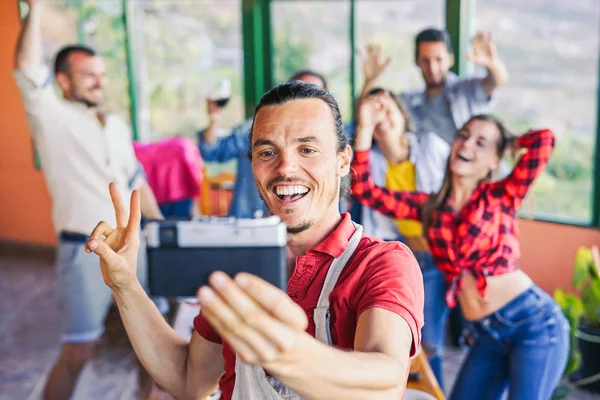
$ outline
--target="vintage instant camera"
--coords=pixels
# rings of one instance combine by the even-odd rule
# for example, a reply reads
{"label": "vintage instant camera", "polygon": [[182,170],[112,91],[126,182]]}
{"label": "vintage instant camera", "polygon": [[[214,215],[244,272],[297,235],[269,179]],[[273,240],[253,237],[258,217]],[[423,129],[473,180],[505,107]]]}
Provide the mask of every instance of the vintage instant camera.
{"label": "vintage instant camera", "polygon": [[145,228],[147,243],[150,294],[158,296],[179,297],[195,296],[201,286],[207,284],[209,275],[213,272],[219,270],[231,276],[243,271],[256,275],[285,291],[288,278],[286,256],[287,232],[285,224],[276,216],[266,218],[242,219],[219,217],[205,217],[185,221],[169,220],[148,222]]}

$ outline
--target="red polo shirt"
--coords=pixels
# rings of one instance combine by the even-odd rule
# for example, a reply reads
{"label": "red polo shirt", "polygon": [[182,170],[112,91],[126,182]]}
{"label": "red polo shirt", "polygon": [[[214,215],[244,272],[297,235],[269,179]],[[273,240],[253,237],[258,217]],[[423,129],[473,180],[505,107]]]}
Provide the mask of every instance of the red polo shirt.
{"label": "red polo shirt", "polygon": [[[423,325],[424,292],[421,272],[416,260],[408,248],[399,242],[386,242],[363,235],[359,245],[342,272],[334,289],[330,296],[331,334],[333,345],[339,348],[349,350],[353,349],[355,333],[359,316],[366,310],[373,308],[382,308],[398,314],[407,321],[413,335],[412,356],[420,343],[421,337],[420,330]],[[340,224],[327,238],[306,253],[296,259],[296,266],[288,284],[287,294],[306,311],[309,323],[307,332],[314,336],[315,330],[313,315],[328,269],[334,258],[341,256],[355,230],[349,214],[345,213]],[[231,400],[235,382],[235,354],[226,342],[223,347],[224,368],[225,372],[219,383],[223,400]],[[200,314],[194,320],[194,328],[205,339],[215,343],[221,343],[221,338]]]}

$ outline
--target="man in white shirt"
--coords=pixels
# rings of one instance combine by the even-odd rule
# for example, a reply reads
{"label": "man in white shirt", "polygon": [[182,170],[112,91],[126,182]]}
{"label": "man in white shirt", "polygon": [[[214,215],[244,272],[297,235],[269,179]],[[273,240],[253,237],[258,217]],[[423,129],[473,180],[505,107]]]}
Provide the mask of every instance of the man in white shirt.
{"label": "man in white shirt", "polygon": [[[79,374],[86,362],[92,355],[95,344],[104,331],[104,320],[112,300],[110,290],[103,284],[96,257],[83,251],[89,233],[100,218],[115,221],[112,203],[106,189],[111,181],[117,182],[120,189],[127,194],[138,188],[142,195],[142,212],[146,218],[163,219],[153,194],[146,181],[144,172],[134,154],[130,128],[115,115],[101,113],[99,108],[104,96],[104,88],[107,82],[103,60],[90,48],[83,46],[67,46],[57,54],[54,75],[63,96],[59,97],[53,89],[51,71],[43,64],[40,25],[43,4],[38,0],[26,0],[31,9],[23,24],[15,55],[15,80],[21,92],[29,124],[42,165],[42,169],[53,204],[52,214],[54,226],[58,236],[57,259],[57,288],[64,330],[62,351],[50,372],[44,392],[44,399],[68,399],[71,395]],[[144,282],[146,273],[145,251],[141,248],[139,271]],[[146,379],[141,391],[150,389],[150,380]]]}

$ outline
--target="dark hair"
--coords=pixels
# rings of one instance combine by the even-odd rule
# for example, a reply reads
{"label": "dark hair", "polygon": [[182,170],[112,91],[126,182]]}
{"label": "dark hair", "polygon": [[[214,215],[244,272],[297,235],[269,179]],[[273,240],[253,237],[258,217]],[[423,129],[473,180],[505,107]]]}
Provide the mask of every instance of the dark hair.
{"label": "dark hair", "polygon": [[427,28],[418,33],[415,39],[415,60],[418,60],[419,54],[419,44],[422,43],[443,42],[446,46],[449,53],[452,54],[453,52],[451,40],[449,33],[445,30],[441,30],[433,28]]}
{"label": "dark hair", "polygon": [[319,99],[325,102],[329,107],[331,111],[334,123],[334,127],[337,138],[337,152],[339,153],[345,150],[348,144],[348,137],[345,133],[339,108],[337,103],[333,96],[327,91],[315,85],[299,81],[291,81],[280,85],[268,91],[260,100],[255,109],[254,118],[249,134],[249,139],[250,147],[248,151],[248,155],[251,160],[252,146],[252,134],[254,127],[255,118],[260,109],[267,106],[282,105],[292,100],[309,99]]}
{"label": "dark hair", "polygon": [[[452,173],[449,166],[450,158],[449,158],[441,187],[438,193],[430,195],[424,205],[421,213],[423,226],[423,233],[426,234],[428,229],[431,225],[433,213],[443,204],[450,192],[452,181]],[[486,121],[495,124],[500,134],[496,148],[496,152],[499,158],[502,158],[508,148],[516,136],[508,130],[502,122],[492,115],[486,114],[474,115],[463,125],[462,129],[472,121]],[[492,177],[492,172],[491,170],[484,180],[490,180]]]}
{"label": "dark hair", "polygon": [[328,86],[325,77],[321,74],[314,71],[312,70],[307,69],[303,70],[296,71],[288,81],[295,81],[304,76],[307,75],[313,76],[319,79],[322,83],[325,90],[328,90]]}
{"label": "dark hair", "polygon": [[55,58],[54,71],[55,75],[59,73],[70,74],[70,67],[69,56],[74,53],[82,53],[88,56],[96,56],[97,54],[93,49],[87,46],[83,45],[69,45],[62,48],[57,54]]}
{"label": "dark hair", "polygon": [[372,96],[381,93],[385,93],[389,95],[394,101],[406,122],[405,123],[406,128],[405,128],[407,132],[415,132],[416,130],[414,119],[413,119],[409,109],[401,95],[395,95],[390,91],[381,87],[377,87],[370,90],[366,95],[366,97]]}

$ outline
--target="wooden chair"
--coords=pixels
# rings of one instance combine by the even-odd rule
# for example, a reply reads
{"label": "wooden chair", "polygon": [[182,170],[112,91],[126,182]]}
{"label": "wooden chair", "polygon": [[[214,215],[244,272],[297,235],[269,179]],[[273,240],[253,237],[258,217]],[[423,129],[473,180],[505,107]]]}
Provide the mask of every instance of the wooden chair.
{"label": "wooden chair", "polygon": [[445,397],[433,372],[428,362],[425,352],[420,348],[418,354],[411,360],[410,373],[419,377],[416,380],[410,379],[407,384],[407,388],[419,390],[429,394],[436,398],[438,400],[445,400]]}
{"label": "wooden chair", "polygon": [[202,215],[208,215],[227,216],[229,205],[235,180],[235,175],[228,173],[221,173],[221,174],[211,177],[204,174],[204,179],[202,184],[202,188],[200,204]]}

